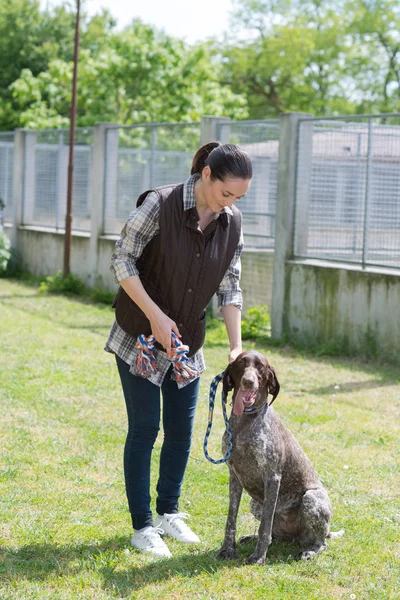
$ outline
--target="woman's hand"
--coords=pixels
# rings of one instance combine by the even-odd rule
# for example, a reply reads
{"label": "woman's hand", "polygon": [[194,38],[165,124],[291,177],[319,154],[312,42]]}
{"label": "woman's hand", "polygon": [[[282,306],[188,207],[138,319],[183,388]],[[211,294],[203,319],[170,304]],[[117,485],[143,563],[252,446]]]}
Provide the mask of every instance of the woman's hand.
{"label": "woman's hand", "polygon": [[176,323],[167,316],[155,303],[146,292],[140,280],[139,276],[132,276],[120,282],[124,290],[146,315],[150,322],[152,333],[158,342],[165,348],[168,353],[171,349],[171,334],[172,330],[180,339],[181,336]]}
{"label": "woman's hand", "polygon": [[173,331],[180,339],[181,336],[178,328],[175,322],[159,309],[154,311],[154,314],[148,315],[151,327],[152,333],[156,339],[165,349],[168,354],[171,350],[171,335]]}

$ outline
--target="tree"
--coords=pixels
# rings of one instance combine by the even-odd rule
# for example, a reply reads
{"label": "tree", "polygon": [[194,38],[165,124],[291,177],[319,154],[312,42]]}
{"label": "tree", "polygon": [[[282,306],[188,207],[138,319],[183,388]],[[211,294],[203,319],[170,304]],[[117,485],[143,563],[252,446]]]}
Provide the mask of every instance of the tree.
{"label": "tree", "polygon": [[[107,48],[83,49],[80,57],[78,111],[78,126],[88,126],[100,121],[112,121],[125,124],[156,121],[185,121],[198,120],[202,114],[226,115],[241,119],[247,115],[245,99],[219,83],[219,66],[205,45],[190,49],[181,41],[173,38],[139,21],[135,22],[122,33],[109,35]],[[31,70],[25,68],[18,79],[10,86],[14,101],[20,112],[20,125],[31,128],[58,127],[68,125],[72,68],[72,63],[56,59],[49,62],[48,69],[35,76]]]}
{"label": "tree", "polygon": [[400,110],[400,5],[398,0],[355,0],[348,3],[352,16],[350,29],[357,43],[358,47],[362,49],[354,59],[352,73],[357,88],[363,95],[362,109],[366,111],[373,110],[387,112]]}
{"label": "tree", "polygon": [[239,43],[235,40],[223,52],[225,59],[225,81],[229,82],[235,92],[246,92],[251,117],[258,118],[277,115],[288,110],[310,111],[316,114],[351,111],[354,107],[344,93],[347,79],[344,56],[349,45],[345,13],[337,10],[344,7],[343,1],[315,0],[243,0],[236,3],[238,8],[233,21],[243,23],[251,35],[249,41]]}
{"label": "tree", "polygon": [[276,116],[280,111],[304,110],[319,114],[338,114],[354,112],[399,110],[400,70],[400,5],[398,0],[236,0],[237,11],[234,17],[237,31],[244,28],[251,36],[250,41],[238,43],[237,39],[221,50],[225,58],[224,81],[229,82],[235,92],[246,93],[251,117]]}
{"label": "tree", "polygon": [[[24,69],[28,69],[34,78],[47,70],[51,61],[72,62],[73,52],[74,13],[69,6],[59,6],[49,11],[40,11],[39,0],[3,0],[0,4],[0,130],[12,129],[21,124],[19,114],[20,105],[16,103],[11,84],[19,79]],[[106,10],[90,19],[84,15],[82,20],[83,28],[81,46],[94,52],[107,47],[108,37],[115,26],[115,22]]]}

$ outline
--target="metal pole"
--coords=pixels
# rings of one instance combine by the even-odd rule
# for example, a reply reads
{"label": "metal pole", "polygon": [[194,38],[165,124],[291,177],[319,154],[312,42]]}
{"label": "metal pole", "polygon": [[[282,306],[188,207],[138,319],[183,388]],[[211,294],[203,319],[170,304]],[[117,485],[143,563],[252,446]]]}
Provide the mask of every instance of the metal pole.
{"label": "metal pole", "polygon": [[361,201],[362,201],[360,192],[362,183],[361,172],[361,133],[357,133],[357,148],[356,163],[355,186],[355,192],[356,190],[355,199],[355,208],[353,218],[353,258],[357,251],[357,237],[359,220],[358,213],[361,208]]}
{"label": "metal pole", "polygon": [[157,133],[156,128],[157,127],[153,126],[152,131],[152,140],[151,153],[150,174],[150,188],[154,187],[155,183],[155,171],[156,151]]}
{"label": "metal pole", "polygon": [[68,177],[67,194],[67,203],[65,227],[64,259],[63,278],[67,277],[70,272],[70,262],[72,231],[72,204],[73,182],[74,158],[74,149],[76,118],[77,94],[77,79],[78,69],[79,47],[80,2],[80,0],[76,0],[76,7],[77,5],[75,32],[74,57],[72,96],[70,124],[69,149]]}
{"label": "metal pole", "polygon": [[368,147],[367,162],[366,185],[365,195],[364,212],[363,235],[362,260],[362,268],[365,268],[366,260],[368,257],[368,234],[370,210],[371,185],[372,173],[373,145],[373,122],[371,117],[368,123]]}
{"label": "metal pole", "polygon": [[63,199],[62,188],[64,162],[63,158],[64,158],[64,132],[60,130],[58,139],[57,162],[56,185],[56,223],[55,223],[57,232],[60,227],[60,216],[61,204]]}

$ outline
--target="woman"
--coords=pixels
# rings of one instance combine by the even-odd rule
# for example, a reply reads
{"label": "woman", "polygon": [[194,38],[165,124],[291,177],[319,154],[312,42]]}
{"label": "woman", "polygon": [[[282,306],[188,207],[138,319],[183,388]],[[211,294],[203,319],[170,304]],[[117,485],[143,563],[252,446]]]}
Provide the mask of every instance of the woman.
{"label": "woman", "polygon": [[[142,194],[122,231],[112,258],[111,268],[120,287],[115,301],[116,315],[105,349],[115,354],[128,414],[128,430],[124,455],[124,471],[127,497],[134,531],[131,544],[141,551],[164,557],[172,555],[160,534],[165,534],[185,543],[197,543],[199,539],[183,520],[187,515],[178,512],[178,501],[189,454],[195,411],[199,389],[199,376],[205,369],[202,347],[205,334],[205,308],[216,291],[230,342],[230,362],[242,351],[240,326],[242,299],[239,283],[242,244],[241,213],[234,205],[248,190],[252,176],[252,166],[248,154],[234,145],[212,142],[201,147],[194,156],[190,178],[182,184],[165,186]],[[150,506],[150,467],[152,450],[159,430],[160,412],[160,387],[163,400],[163,419],[164,439],[161,452],[156,504],[157,516],[154,526]],[[177,376],[170,360],[173,335],[189,347],[188,360],[192,369],[186,379]],[[157,342],[157,350],[152,372],[141,370],[141,351],[137,344],[139,334],[153,335]]]}

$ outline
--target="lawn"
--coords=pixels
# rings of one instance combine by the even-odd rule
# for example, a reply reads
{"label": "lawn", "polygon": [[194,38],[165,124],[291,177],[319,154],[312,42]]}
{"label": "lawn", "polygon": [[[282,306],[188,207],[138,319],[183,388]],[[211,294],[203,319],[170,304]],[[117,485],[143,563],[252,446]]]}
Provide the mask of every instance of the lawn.
{"label": "lawn", "polygon": [[[205,460],[202,449],[208,414],[208,387],[213,376],[224,369],[229,349],[217,331],[211,331],[206,346],[207,371],[203,376],[194,443],[179,508],[191,515],[189,523],[201,537],[201,544],[189,547],[169,541],[173,559],[159,560],[138,553],[129,547],[130,527],[123,482],[122,456],[126,424],[125,409],[113,357],[102,350],[113,316],[110,308],[64,297],[39,294],[34,287],[2,279],[0,283],[0,391],[2,416],[0,422],[0,600],[63,599],[227,599],[306,600],[340,599],[385,600],[400,598],[400,448],[399,444],[400,376],[399,368],[348,358],[317,357],[289,347],[278,348],[256,343],[276,368],[282,388],[274,407],[299,440],[316,467],[329,492],[334,509],[332,530],[346,529],[344,538],[331,540],[328,549],[309,562],[295,562],[296,546],[286,543],[272,543],[265,567],[244,565],[252,547],[240,547],[238,560],[224,562],[215,557],[222,540],[228,502],[228,471],[226,465],[214,465]],[[219,458],[223,421],[218,400],[209,449],[212,456]],[[237,533],[254,533],[256,527],[246,495],[242,500]],[[154,450],[154,487],[161,439]],[[256,344],[246,341],[247,349]]]}

